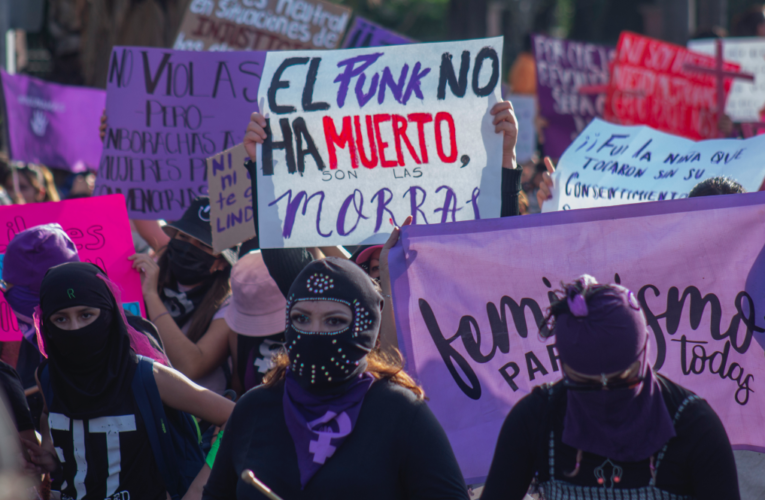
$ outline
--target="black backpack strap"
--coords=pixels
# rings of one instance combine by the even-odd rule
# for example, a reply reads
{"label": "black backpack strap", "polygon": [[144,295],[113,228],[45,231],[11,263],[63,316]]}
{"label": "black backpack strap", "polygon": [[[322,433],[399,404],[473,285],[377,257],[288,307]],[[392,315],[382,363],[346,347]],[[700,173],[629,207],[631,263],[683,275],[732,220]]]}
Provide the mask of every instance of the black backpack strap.
{"label": "black backpack strap", "polygon": [[155,460],[166,489],[173,500],[180,500],[178,468],[168,428],[169,424],[166,416],[153,373],[153,360],[142,356],[138,356],[138,365],[132,383],[132,390],[134,399],[143,419]]}

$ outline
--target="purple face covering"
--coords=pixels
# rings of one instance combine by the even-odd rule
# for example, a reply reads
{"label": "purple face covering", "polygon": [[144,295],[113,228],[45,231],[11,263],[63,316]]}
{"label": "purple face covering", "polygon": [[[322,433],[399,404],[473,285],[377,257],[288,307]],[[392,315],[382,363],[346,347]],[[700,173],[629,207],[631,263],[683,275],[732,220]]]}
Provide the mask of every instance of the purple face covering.
{"label": "purple face covering", "polygon": [[596,291],[589,290],[586,298],[571,287],[567,290],[569,311],[556,316],[554,331],[557,347],[562,361],[577,372],[588,375],[604,375],[626,370],[637,360],[641,360],[640,374],[644,380],[635,387],[609,390],[583,391],[569,388],[562,441],[572,447],[620,461],[632,462],[644,460],[658,452],[675,433],[671,418],[664,402],[658,382],[648,362],[648,336],[645,318],[633,293],[619,285],[597,286]]}
{"label": "purple face covering", "polygon": [[292,374],[288,372],[285,383],[285,395],[283,399],[283,405],[286,423],[295,444],[302,488],[335,452],[350,434],[354,428],[359,415],[364,398],[375,379],[369,374],[363,373],[350,382],[341,394],[317,395],[305,389],[297,382]]}

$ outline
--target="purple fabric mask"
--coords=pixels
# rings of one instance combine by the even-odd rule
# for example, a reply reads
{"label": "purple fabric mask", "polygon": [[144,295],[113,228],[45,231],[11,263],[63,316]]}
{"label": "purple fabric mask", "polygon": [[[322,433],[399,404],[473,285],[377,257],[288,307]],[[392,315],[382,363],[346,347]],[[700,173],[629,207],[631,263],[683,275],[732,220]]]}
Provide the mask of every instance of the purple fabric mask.
{"label": "purple fabric mask", "polygon": [[639,372],[643,379],[636,387],[621,389],[584,391],[571,389],[567,394],[567,403],[562,441],[569,446],[616,460],[632,462],[646,459],[660,450],[675,433],[671,417],[664,402],[659,384],[648,362],[648,333],[645,318],[633,293],[620,285],[600,286],[589,277],[588,286],[600,287],[588,292],[586,299],[569,288],[566,299],[572,312],[556,316],[554,332],[561,361],[574,370],[585,375],[605,375],[627,370],[638,358],[642,360]]}
{"label": "purple fabric mask", "polygon": [[283,398],[283,407],[287,426],[293,440],[297,456],[300,474],[301,488],[305,488],[307,483],[335,452],[352,432],[357,422],[364,398],[375,379],[369,373],[362,373],[342,387],[342,391],[338,395],[338,391],[322,395],[306,389],[296,380],[293,373],[288,371],[285,382],[285,390]]}

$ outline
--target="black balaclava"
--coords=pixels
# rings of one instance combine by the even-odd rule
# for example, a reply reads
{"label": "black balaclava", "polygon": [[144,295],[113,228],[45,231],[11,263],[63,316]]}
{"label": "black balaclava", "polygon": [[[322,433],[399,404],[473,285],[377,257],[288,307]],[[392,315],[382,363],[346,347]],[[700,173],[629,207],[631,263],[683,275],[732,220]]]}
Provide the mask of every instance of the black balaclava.
{"label": "black balaclava", "polygon": [[[98,275],[106,274],[94,264],[76,262],[63,264],[50,269],[43,279],[40,292],[41,329],[50,372],[50,377],[56,401],[70,418],[90,418],[105,414],[124,396],[124,389],[131,384],[131,363],[135,360],[126,326],[117,309],[118,305],[107,285]],[[75,306],[87,306],[101,309],[99,317],[88,326],[75,330],[64,330],[57,327],[49,318],[59,310]]]}
{"label": "black balaclava", "polygon": [[178,283],[186,286],[199,284],[208,280],[214,275],[209,271],[218,257],[211,255],[189,242],[174,238],[170,240],[166,251],[169,253],[169,265],[173,276]]}
{"label": "black balaclava", "polygon": [[[353,378],[366,370],[366,356],[375,346],[380,326],[383,300],[368,275],[354,263],[348,260],[330,257],[310,263],[302,270],[290,288],[287,300],[287,322],[285,336],[290,362],[289,369],[295,379],[305,388],[320,388],[336,386]],[[346,305],[351,308],[352,318],[350,326],[337,332],[309,332],[300,330],[293,325],[290,319],[290,313],[293,306],[302,301],[335,301]]]}

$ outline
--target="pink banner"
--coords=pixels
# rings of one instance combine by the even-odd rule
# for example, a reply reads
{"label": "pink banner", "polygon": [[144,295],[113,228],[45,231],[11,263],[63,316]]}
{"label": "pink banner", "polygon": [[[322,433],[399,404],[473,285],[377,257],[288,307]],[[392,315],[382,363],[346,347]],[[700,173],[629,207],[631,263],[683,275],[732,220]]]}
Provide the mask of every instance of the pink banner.
{"label": "pink banner", "polygon": [[[120,195],[111,195],[65,201],[0,207],[0,227],[5,227],[5,232],[0,231],[0,253],[4,254],[11,239],[19,232],[37,225],[57,222],[62,226],[76,245],[81,260],[96,264],[106,271],[109,277],[121,287],[125,308],[136,314],[144,315],[140,276],[132,267],[128,257],[135,254],[124,196]],[[0,293],[0,341],[13,341],[22,339],[14,314]]]}
{"label": "pink banner", "polygon": [[405,227],[401,243],[391,253],[391,275],[400,346],[406,358],[408,369],[424,386],[430,406],[448,434],[467,482],[478,482],[487,475],[501,424],[514,404],[538,385],[559,380],[562,376],[553,340],[541,341],[537,324],[549,306],[549,292],[587,272],[602,282],[619,282],[636,293],[646,314],[651,333],[650,355],[657,371],[705,398],[721,418],[734,448],[765,451],[765,392],[757,389],[757,380],[765,380],[765,248],[765,192],[561,212],[510,218]]}

